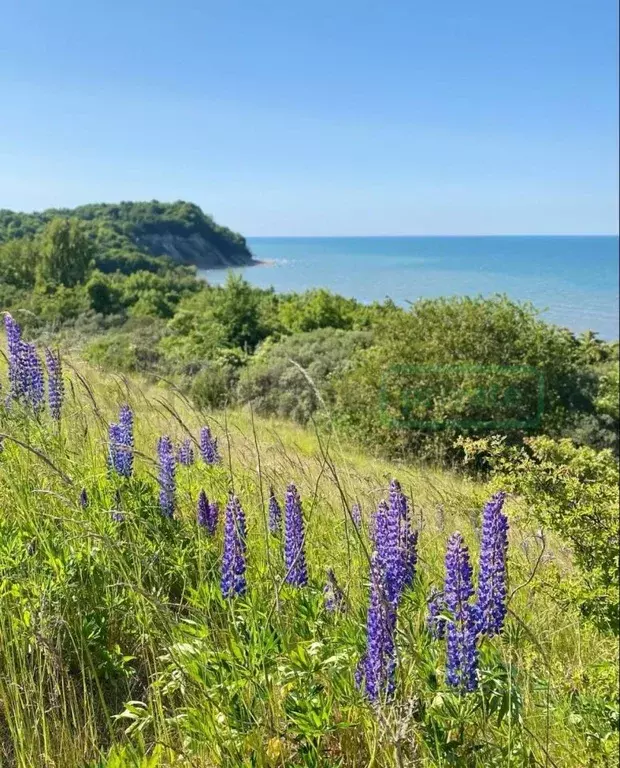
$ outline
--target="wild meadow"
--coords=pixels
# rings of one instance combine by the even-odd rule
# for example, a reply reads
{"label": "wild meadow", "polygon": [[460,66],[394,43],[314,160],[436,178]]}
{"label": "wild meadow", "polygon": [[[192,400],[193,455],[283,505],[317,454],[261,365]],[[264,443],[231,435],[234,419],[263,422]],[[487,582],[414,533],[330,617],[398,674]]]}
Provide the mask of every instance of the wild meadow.
{"label": "wild meadow", "polygon": [[16,323],[6,315],[7,344],[0,371],[0,766],[78,768],[181,766],[546,766],[617,766],[617,636],[586,617],[577,602],[561,599],[557,586],[575,575],[575,556],[564,540],[533,518],[524,494],[504,493],[498,483],[413,463],[391,463],[356,452],[326,418],[314,429],[256,416],[249,410],[203,412],[173,386],[101,372],[76,359],[25,342]]}

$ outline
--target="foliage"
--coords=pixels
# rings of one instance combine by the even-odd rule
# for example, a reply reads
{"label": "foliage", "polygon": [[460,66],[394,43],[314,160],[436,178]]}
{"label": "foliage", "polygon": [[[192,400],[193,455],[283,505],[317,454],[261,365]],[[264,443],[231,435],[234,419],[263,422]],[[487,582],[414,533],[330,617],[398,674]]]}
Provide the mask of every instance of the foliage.
{"label": "foliage", "polygon": [[482,454],[494,472],[497,484],[522,496],[536,520],[556,533],[569,545],[578,573],[570,576],[563,575],[557,586],[578,605],[584,614],[602,626],[618,633],[620,584],[618,543],[620,534],[618,510],[619,502],[619,484],[618,464],[610,451],[596,451],[588,447],[578,447],[569,439],[555,441],[546,436],[527,439],[524,447],[507,446],[504,440],[496,438],[477,441],[462,441],[469,459]]}
{"label": "foliage", "polygon": [[320,406],[319,397],[327,404],[333,404],[333,379],[341,375],[349,365],[357,352],[370,344],[371,332],[347,331],[329,328],[323,328],[312,332],[295,334],[276,343],[265,342],[258,350],[242,373],[239,383],[239,399],[241,403],[250,403],[259,415],[289,418],[305,424]]}
{"label": "foliage", "polygon": [[340,423],[353,435],[371,446],[382,446],[393,454],[434,453],[439,457],[451,456],[454,438],[460,434],[476,434],[502,430],[517,439],[525,432],[558,432],[569,425],[573,413],[594,413],[594,376],[583,367],[579,354],[579,344],[571,333],[540,321],[533,307],[499,296],[489,299],[464,297],[460,298],[422,300],[413,305],[408,313],[391,313],[376,325],[373,347],[358,355],[355,365],[342,379],[338,387],[338,407]]}

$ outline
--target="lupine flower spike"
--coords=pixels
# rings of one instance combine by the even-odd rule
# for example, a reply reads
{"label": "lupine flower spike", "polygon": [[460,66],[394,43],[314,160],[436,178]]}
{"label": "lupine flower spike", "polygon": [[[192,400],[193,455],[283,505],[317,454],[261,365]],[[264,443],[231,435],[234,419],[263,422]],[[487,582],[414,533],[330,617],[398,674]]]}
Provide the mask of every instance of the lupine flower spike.
{"label": "lupine flower spike", "polygon": [[291,482],[287,489],[285,501],[285,531],[284,554],[286,572],[285,581],[293,586],[306,586],[308,578],[305,554],[305,537],[302,504],[295,485]]}
{"label": "lupine flower spike", "polygon": [[123,405],[120,410],[119,419],[119,433],[120,439],[118,460],[120,468],[119,474],[125,477],[131,477],[133,472],[134,448],[133,425],[133,413],[128,405]]}
{"label": "lupine flower spike", "polygon": [[280,533],[282,521],[282,511],[279,503],[278,502],[272,487],[269,490],[268,515],[268,524],[270,533],[276,535]]}
{"label": "lupine flower spike", "polygon": [[222,561],[221,589],[223,597],[228,598],[244,594],[246,590],[246,529],[245,516],[237,497],[231,494],[226,508],[224,534],[224,549]]}
{"label": "lupine flower spike", "polygon": [[483,511],[480,562],[477,596],[477,607],[478,629],[480,633],[492,637],[500,633],[504,624],[507,608],[506,604],[507,588],[506,556],[508,545],[508,518],[502,511],[506,493],[498,493],[486,504]]}
{"label": "lupine flower spike", "polygon": [[361,509],[359,503],[354,503],[351,508],[351,516],[354,523],[357,529],[360,530],[362,522]]}
{"label": "lupine flower spike", "polygon": [[159,484],[160,488],[159,497],[160,508],[164,516],[171,518],[173,517],[175,508],[176,482],[175,476],[176,466],[172,441],[169,436],[161,436],[158,442]]}
{"label": "lupine flower spike", "polygon": [[205,528],[210,537],[214,535],[217,528],[219,513],[217,502],[209,502],[203,489],[199,494],[197,506],[197,519],[198,525]]}
{"label": "lupine flower spike", "polygon": [[477,628],[476,609],[469,601],[474,592],[472,581],[472,568],[467,547],[461,534],[457,532],[449,538],[445,562],[446,574],[445,579],[444,598],[447,611],[451,617],[446,626],[447,648],[447,660],[446,679],[448,684],[462,692],[471,692],[477,688],[477,673],[478,653],[476,645]]}
{"label": "lupine flower spike", "polygon": [[395,626],[394,607],[387,597],[384,580],[385,566],[378,551],[372,555],[370,595],[367,617],[367,642],[366,653],[358,665],[355,678],[358,687],[364,686],[364,691],[371,702],[376,702],[382,698],[388,698],[393,694],[395,683],[395,651],[394,634]]}
{"label": "lupine flower spike", "polygon": [[200,431],[200,440],[199,445],[201,455],[205,463],[211,465],[219,463],[220,459],[217,442],[217,439],[212,436],[209,426],[203,426]]}
{"label": "lupine flower spike", "polygon": [[194,451],[191,439],[186,437],[179,448],[178,454],[178,458],[179,464],[186,466],[191,466],[194,462]]}
{"label": "lupine flower spike", "polygon": [[64,385],[62,373],[62,367],[60,355],[53,352],[49,349],[45,349],[45,353],[46,365],[48,377],[48,402],[50,413],[53,419],[57,421],[60,419],[61,412],[64,396]]}
{"label": "lupine flower spike", "polygon": [[86,488],[82,488],[79,499],[80,506],[84,509],[87,507],[89,502],[87,493]]}

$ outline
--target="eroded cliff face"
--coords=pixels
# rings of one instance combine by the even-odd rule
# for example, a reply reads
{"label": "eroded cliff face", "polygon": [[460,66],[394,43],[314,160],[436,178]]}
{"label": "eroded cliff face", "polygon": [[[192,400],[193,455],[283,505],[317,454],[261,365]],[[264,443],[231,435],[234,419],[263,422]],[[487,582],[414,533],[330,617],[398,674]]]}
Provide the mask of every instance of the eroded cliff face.
{"label": "eroded cliff face", "polygon": [[207,241],[201,234],[195,233],[185,236],[168,233],[166,234],[144,234],[136,239],[136,243],[140,248],[145,248],[155,255],[167,255],[179,263],[186,264],[192,264],[201,269],[247,266],[258,263],[245,248],[223,254],[214,244]]}

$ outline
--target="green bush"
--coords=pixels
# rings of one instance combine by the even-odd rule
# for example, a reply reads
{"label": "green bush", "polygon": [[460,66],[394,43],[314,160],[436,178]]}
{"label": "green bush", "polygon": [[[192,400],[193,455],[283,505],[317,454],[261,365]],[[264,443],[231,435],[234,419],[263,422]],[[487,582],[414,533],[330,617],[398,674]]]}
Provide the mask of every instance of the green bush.
{"label": "green bush", "polygon": [[357,351],[369,345],[372,335],[368,332],[345,331],[325,328],[307,333],[301,333],[288,337],[277,343],[267,343],[256,352],[247,368],[241,374],[239,385],[239,398],[242,403],[250,403],[258,414],[290,418],[300,423],[306,423],[320,405],[317,393],[329,404],[333,403],[333,377],[341,374],[348,366]]}
{"label": "green bush", "polygon": [[516,303],[502,296],[487,299],[462,297],[418,301],[409,312],[389,312],[377,324],[372,347],[358,355],[352,368],[337,383],[337,410],[340,423],[353,438],[393,455],[432,455],[437,459],[454,457],[454,440],[458,434],[480,435],[498,431],[511,435],[517,442],[526,432],[559,432],[569,424],[574,413],[594,412],[592,375],[583,368],[577,340],[571,333],[541,321],[530,305]]}

